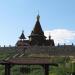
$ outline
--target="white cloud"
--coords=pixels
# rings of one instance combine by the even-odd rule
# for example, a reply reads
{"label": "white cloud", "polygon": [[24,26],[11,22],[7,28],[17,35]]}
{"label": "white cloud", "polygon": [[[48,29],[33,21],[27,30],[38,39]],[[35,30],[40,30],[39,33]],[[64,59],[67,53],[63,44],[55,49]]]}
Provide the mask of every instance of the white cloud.
{"label": "white cloud", "polygon": [[49,34],[50,34],[52,39],[54,39],[55,43],[56,44],[60,43],[61,44],[65,44],[63,43],[70,44],[75,43],[75,31],[73,31],[65,29],[56,29],[49,31],[49,30],[44,32],[48,39]]}

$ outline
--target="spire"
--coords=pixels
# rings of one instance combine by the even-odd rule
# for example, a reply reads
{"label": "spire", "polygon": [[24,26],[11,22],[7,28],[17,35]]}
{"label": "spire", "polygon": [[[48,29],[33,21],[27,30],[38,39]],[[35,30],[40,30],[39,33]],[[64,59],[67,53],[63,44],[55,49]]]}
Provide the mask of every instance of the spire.
{"label": "spire", "polygon": [[37,21],[39,21],[40,17],[39,12],[37,16]]}
{"label": "spire", "polygon": [[49,41],[51,38],[51,36],[49,32]]}
{"label": "spire", "polygon": [[22,33],[20,37],[18,38],[22,39],[26,39],[24,34],[24,30],[22,30]]}
{"label": "spire", "polygon": [[33,28],[32,34],[40,34],[44,35],[44,32],[43,31],[39,20],[40,18],[39,13],[37,16],[37,20],[35,24],[34,29]]}

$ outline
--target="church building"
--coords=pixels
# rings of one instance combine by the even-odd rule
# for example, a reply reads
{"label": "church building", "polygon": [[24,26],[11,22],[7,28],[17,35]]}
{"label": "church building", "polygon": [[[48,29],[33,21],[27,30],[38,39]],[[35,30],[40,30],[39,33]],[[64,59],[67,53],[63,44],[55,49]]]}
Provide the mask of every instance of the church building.
{"label": "church building", "polygon": [[44,32],[42,29],[40,22],[40,17],[38,13],[37,18],[37,19],[34,27],[31,33],[31,36],[30,34],[28,38],[30,39],[28,40],[26,40],[26,38],[24,34],[24,31],[22,31],[22,33],[20,37],[19,38],[19,39],[16,44],[17,47],[26,46],[35,46],[33,45],[42,46],[54,46],[54,40],[50,38],[52,37],[49,35],[49,39],[46,39],[46,35],[45,37]]}

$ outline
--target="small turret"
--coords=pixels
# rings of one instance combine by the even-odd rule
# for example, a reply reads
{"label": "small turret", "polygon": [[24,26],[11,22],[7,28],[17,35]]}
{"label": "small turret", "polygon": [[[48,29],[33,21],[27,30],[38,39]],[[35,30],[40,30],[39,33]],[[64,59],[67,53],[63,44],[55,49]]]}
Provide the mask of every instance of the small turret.
{"label": "small turret", "polygon": [[26,39],[25,34],[24,36],[24,31],[23,29],[21,36],[18,38],[22,40]]}
{"label": "small turret", "polygon": [[25,40],[26,38],[24,34],[24,31],[22,31],[22,33],[20,37],[19,38],[19,39],[16,44],[17,47],[24,47],[28,45],[27,42],[27,40]]}
{"label": "small turret", "polygon": [[51,40],[51,36],[49,32],[49,40]]}

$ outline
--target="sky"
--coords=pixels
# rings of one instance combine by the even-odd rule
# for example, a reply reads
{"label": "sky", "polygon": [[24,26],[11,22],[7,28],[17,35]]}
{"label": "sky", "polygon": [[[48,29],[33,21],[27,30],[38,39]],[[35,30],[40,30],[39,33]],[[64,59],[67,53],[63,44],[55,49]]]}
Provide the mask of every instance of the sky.
{"label": "sky", "polygon": [[0,0],[0,45],[15,45],[20,36],[22,32],[23,29],[25,34],[25,35],[27,38],[30,34],[34,26],[36,21],[36,17],[38,14],[39,11],[40,18],[40,22],[44,32],[47,37],[48,37],[49,33],[52,37],[53,40],[54,38],[55,44],[59,43],[62,44],[67,43],[65,44],[70,44],[75,43],[75,0]]}

